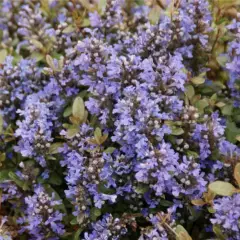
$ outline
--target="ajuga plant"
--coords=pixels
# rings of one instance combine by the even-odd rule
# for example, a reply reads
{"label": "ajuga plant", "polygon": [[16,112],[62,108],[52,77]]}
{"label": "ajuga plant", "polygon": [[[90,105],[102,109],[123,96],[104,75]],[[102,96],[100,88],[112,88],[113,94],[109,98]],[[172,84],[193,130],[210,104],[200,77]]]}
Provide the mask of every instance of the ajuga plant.
{"label": "ajuga plant", "polygon": [[204,240],[209,239],[240,240],[240,2],[236,0],[81,0],[0,0],[0,240],[81,240]]}

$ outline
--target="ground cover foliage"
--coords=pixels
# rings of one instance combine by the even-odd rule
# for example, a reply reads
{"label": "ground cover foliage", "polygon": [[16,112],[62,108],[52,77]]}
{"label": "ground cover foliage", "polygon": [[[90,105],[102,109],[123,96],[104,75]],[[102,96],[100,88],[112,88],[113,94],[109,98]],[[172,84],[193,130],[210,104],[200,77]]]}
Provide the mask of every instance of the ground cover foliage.
{"label": "ground cover foliage", "polygon": [[0,224],[0,239],[41,240],[69,239],[98,240],[122,240],[126,239],[155,240],[240,239],[240,15],[240,2],[236,0],[174,0],[170,1],[154,0],[150,1],[138,0],[0,0]]}

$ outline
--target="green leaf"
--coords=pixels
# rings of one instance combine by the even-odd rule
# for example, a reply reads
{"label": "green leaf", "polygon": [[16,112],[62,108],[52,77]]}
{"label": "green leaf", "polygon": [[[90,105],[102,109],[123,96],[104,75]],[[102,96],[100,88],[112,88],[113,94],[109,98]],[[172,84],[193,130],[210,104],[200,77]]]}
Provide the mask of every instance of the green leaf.
{"label": "green leaf", "polygon": [[67,240],[71,239],[72,240],[74,236],[73,235],[75,234],[75,230],[74,233],[70,232],[66,232],[62,235],[61,235],[60,239],[63,240]]}
{"label": "green leaf", "polygon": [[72,113],[74,117],[78,118],[81,121],[79,122],[83,122],[83,121],[85,118],[85,107],[83,99],[80,97],[76,97],[73,103],[72,109]]}
{"label": "green leaf", "polygon": [[33,52],[31,55],[31,59],[32,57],[34,59],[38,62],[44,59],[45,56],[41,53],[37,52]]}
{"label": "green leaf", "polygon": [[219,225],[213,225],[213,231],[218,238],[220,240],[225,240],[226,238],[222,232]]}
{"label": "green leaf", "polygon": [[91,208],[90,213],[90,217],[94,222],[97,218],[98,217],[101,215],[101,209],[94,207],[92,208]]}
{"label": "green leaf", "polygon": [[231,105],[226,105],[222,107],[221,110],[222,114],[225,115],[232,115],[233,106]]}
{"label": "green leaf", "polygon": [[104,134],[100,139],[100,144],[103,144],[107,139],[108,138],[108,134]]}
{"label": "green leaf", "polygon": [[164,207],[169,207],[173,205],[174,204],[170,201],[166,201],[168,200],[161,199],[159,204]]}
{"label": "green leaf", "polygon": [[9,172],[8,174],[11,180],[12,180],[21,188],[25,191],[29,189],[29,187],[26,181],[21,180],[14,172]]}
{"label": "green leaf", "polygon": [[44,49],[44,48],[43,44],[39,41],[35,39],[31,39],[30,42],[31,43],[37,48],[40,49]]}
{"label": "green leaf", "polygon": [[138,194],[143,194],[147,192],[149,188],[149,186],[142,184],[141,184],[137,186],[135,190]]}
{"label": "green leaf", "polygon": [[198,77],[193,77],[191,80],[191,82],[195,84],[195,85],[199,85],[204,83],[205,81],[205,77],[196,76]]}
{"label": "green leaf", "polygon": [[193,151],[187,150],[187,156],[192,157],[195,159],[200,157],[199,156],[198,153],[197,153]]}
{"label": "green leaf", "polygon": [[115,150],[117,148],[111,147],[109,147],[103,151],[106,153],[112,154]]}
{"label": "green leaf", "polygon": [[172,129],[170,130],[172,130],[171,134],[177,136],[181,135],[185,132],[184,131],[182,128],[172,127]]}
{"label": "green leaf", "polygon": [[105,186],[104,182],[103,182],[99,184],[98,187],[98,192],[110,195],[115,193],[115,190],[114,189],[108,188]]}
{"label": "green leaf", "polygon": [[214,208],[210,207],[206,208],[208,209],[208,212],[214,214],[216,211]]}
{"label": "green leaf", "polygon": [[55,71],[56,69],[53,59],[50,55],[47,55],[46,58],[47,63],[50,67],[51,69]]}
{"label": "green leaf", "polygon": [[236,181],[237,182],[239,187],[240,187],[240,163],[237,163],[234,169],[234,177]]}
{"label": "green leaf", "polygon": [[58,62],[58,66],[59,70],[62,70],[64,65],[64,57],[62,56],[61,55]]}
{"label": "green leaf", "polygon": [[161,9],[159,6],[155,6],[150,10],[149,15],[149,17],[148,17],[151,23],[153,24],[157,23],[158,19],[159,20]]}
{"label": "green leaf", "polygon": [[101,14],[106,7],[107,1],[107,0],[99,0],[98,3],[98,9],[100,12]]}
{"label": "green leaf", "polygon": [[58,149],[64,145],[62,144],[64,143],[59,142],[51,144],[50,148],[49,149],[49,154],[57,154],[58,153]]}
{"label": "green leaf", "polygon": [[62,32],[66,34],[73,32],[75,29],[72,25],[70,25],[66,27]]}
{"label": "green leaf", "polygon": [[67,131],[67,136],[70,138],[74,137],[79,131],[79,129],[77,128],[69,128]]}
{"label": "green leaf", "polygon": [[192,240],[192,239],[188,233],[183,226],[179,225],[178,224],[175,231],[177,234],[177,240]]}
{"label": "green leaf", "polygon": [[218,0],[218,5],[219,9],[232,6],[238,3],[236,2],[239,0]]}
{"label": "green leaf", "polygon": [[6,169],[2,170],[0,170],[0,183],[1,183],[5,181],[10,179],[9,174],[10,170]]}
{"label": "green leaf", "polygon": [[228,60],[227,56],[218,56],[216,59],[218,63],[221,67],[225,67],[226,64]]}
{"label": "green leaf", "polygon": [[136,0],[137,5],[141,6],[144,5],[145,5],[145,1],[143,0]]}
{"label": "green leaf", "polygon": [[193,199],[195,200],[191,200],[191,203],[196,206],[202,206],[206,204],[205,201],[204,201],[201,199]]}
{"label": "green leaf", "polygon": [[48,182],[54,185],[61,185],[62,183],[62,178],[55,172],[54,172],[50,174],[50,178],[49,178]]}
{"label": "green leaf", "polygon": [[50,155],[49,155],[45,158],[48,160],[52,160],[53,161],[57,160],[56,157],[54,157]]}
{"label": "green leaf", "polygon": [[237,135],[236,138],[237,141],[240,141],[240,135]]}
{"label": "green leaf", "polygon": [[8,54],[6,49],[1,49],[0,52],[0,64],[3,64],[7,56],[7,54]]}
{"label": "green leaf", "polygon": [[40,171],[40,169],[39,168],[35,168],[32,170],[32,174],[36,177],[37,177]]}
{"label": "green leaf", "polygon": [[80,235],[83,230],[84,229],[80,228],[74,233],[73,240],[79,240],[80,239]]}
{"label": "green leaf", "polygon": [[41,9],[47,16],[51,16],[51,12],[52,13],[50,9],[49,2],[49,0],[40,0],[41,4]]}
{"label": "green leaf", "polygon": [[0,162],[1,162],[5,161],[6,158],[6,154],[4,153],[0,153]]}
{"label": "green leaf", "polygon": [[208,100],[204,98],[205,99],[202,99],[196,102],[195,105],[198,109],[201,114],[207,106],[209,106]]}
{"label": "green leaf", "polygon": [[227,182],[220,181],[217,181],[210,183],[209,186],[208,186],[211,191],[216,194],[222,196],[232,196],[233,193],[236,192],[237,189],[231,184]]}
{"label": "green leaf", "polygon": [[3,129],[3,118],[1,114],[0,116],[0,135],[2,133]]}
{"label": "green leaf", "polygon": [[93,10],[92,9],[92,7],[88,0],[78,0],[84,8],[85,8],[89,11]]}
{"label": "green leaf", "polygon": [[86,27],[90,26],[90,22],[89,18],[84,18],[83,20],[82,27]]}
{"label": "green leaf", "polygon": [[236,136],[239,135],[240,135],[240,128],[236,127],[236,123],[228,120],[226,125],[226,129],[225,132],[227,140],[233,143],[237,142],[236,141]]}
{"label": "green leaf", "polygon": [[195,91],[193,86],[191,85],[187,85],[185,88],[185,93],[189,100],[191,100],[194,95],[195,95]]}
{"label": "green leaf", "polygon": [[29,161],[25,161],[24,164],[25,166],[29,168],[34,167],[35,163],[35,161],[33,160],[27,160]]}
{"label": "green leaf", "polygon": [[86,122],[88,117],[88,111],[86,109],[85,112],[83,122]]}
{"label": "green leaf", "polygon": [[72,125],[67,123],[65,123],[61,125],[66,129],[68,129],[72,128]]}
{"label": "green leaf", "polygon": [[210,100],[215,101],[217,100],[217,94],[215,93],[211,96]]}
{"label": "green leaf", "polygon": [[215,104],[217,105],[216,106],[220,108],[224,107],[226,104],[223,102],[219,102]]}
{"label": "green leaf", "polygon": [[70,222],[71,225],[77,225],[78,224],[77,217],[74,217]]}
{"label": "green leaf", "polygon": [[187,208],[193,218],[189,221],[193,222],[191,221],[196,221],[201,215],[200,211],[196,210],[196,208],[190,205],[189,204]]}
{"label": "green leaf", "polygon": [[102,134],[101,129],[97,127],[94,132],[94,137],[96,141],[99,145],[101,144],[101,140]]}

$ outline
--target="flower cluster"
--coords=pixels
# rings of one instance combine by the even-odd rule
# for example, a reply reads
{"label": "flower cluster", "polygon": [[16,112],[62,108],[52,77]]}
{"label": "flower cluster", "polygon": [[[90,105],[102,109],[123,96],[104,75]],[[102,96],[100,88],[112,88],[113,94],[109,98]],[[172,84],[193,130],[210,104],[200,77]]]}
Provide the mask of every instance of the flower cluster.
{"label": "flower cluster", "polygon": [[240,237],[239,232],[240,231],[239,224],[239,217],[240,219],[239,210],[239,205],[240,203],[239,194],[237,194],[231,197],[224,197],[220,199],[218,199],[214,201],[214,205],[213,207],[215,211],[214,218],[210,219],[213,224],[221,225],[223,228],[223,232],[232,237],[229,239],[237,239]]}
{"label": "flower cluster", "polygon": [[24,217],[18,218],[18,223],[27,226],[23,226],[21,231],[27,230],[34,239],[42,239],[47,236],[51,239],[57,239],[57,235],[63,235],[64,231],[64,225],[62,225],[63,215],[60,211],[56,209],[56,205],[57,206],[61,204],[61,200],[54,200],[55,196],[53,192],[51,197],[47,194],[42,186],[36,186],[34,190],[34,195],[25,197],[24,201],[26,205],[25,213]]}
{"label": "flower cluster", "polygon": [[182,240],[215,238],[234,240],[240,238],[239,217],[240,171],[240,112],[238,108],[240,100],[240,31],[239,3],[235,1],[180,0],[132,0],[128,1],[118,0],[60,0],[29,0],[9,1],[3,0],[0,4],[0,209],[0,239],[23,239],[52,240],[63,239],[103,240],[137,239],[141,240],[174,239]]}
{"label": "flower cluster", "polygon": [[102,220],[100,220],[93,224],[92,228],[93,228],[92,232],[89,234],[90,233],[85,233],[84,240],[87,240],[102,239],[111,237],[111,239],[116,240],[120,239],[121,236],[126,234],[127,231],[126,226],[127,223],[131,224],[131,223],[135,221],[134,218],[130,219],[125,218],[121,219],[117,218],[114,219],[112,215],[108,214],[103,216]]}
{"label": "flower cluster", "polygon": [[231,91],[232,96],[235,100],[234,104],[239,107],[239,80],[240,74],[239,70],[240,46],[240,25],[239,21],[235,20],[233,23],[228,26],[228,28],[232,31],[234,35],[234,39],[229,46],[228,53],[229,61],[226,65],[227,70],[229,71],[229,75],[230,79],[228,85]]}
{"label": "flower cluster", "polygon": [[33,92],[38,91],[47,83],[45,78],[40,69],[37,65],[35,59],[23,59],[18,62],[16,66],[13,63],[13,57],[9,55],[6,59],[0,71],[1,80],[0,81],[0,93],[1,91],[0,100],[0,108],[3,114],[8,117],[13,118],[16,116],[16,112],[28,95],[32,94]]}

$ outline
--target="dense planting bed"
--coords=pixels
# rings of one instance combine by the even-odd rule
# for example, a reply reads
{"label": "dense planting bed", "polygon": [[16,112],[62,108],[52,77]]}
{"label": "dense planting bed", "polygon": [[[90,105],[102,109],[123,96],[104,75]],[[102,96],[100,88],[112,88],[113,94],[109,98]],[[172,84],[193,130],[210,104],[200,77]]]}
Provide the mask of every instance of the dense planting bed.
{"label": "dense planting bed", "polygon": [[174,0],[170,1],[154,0],[150,1],[138,0],[0,0],[0,202],[0,240],[53,240],[57,239],[74,240],[138,240],[204,240],[209,239],[240,240],[240,16],[238,0]]}

